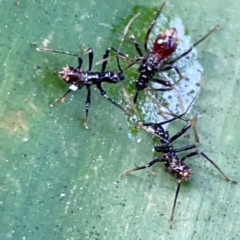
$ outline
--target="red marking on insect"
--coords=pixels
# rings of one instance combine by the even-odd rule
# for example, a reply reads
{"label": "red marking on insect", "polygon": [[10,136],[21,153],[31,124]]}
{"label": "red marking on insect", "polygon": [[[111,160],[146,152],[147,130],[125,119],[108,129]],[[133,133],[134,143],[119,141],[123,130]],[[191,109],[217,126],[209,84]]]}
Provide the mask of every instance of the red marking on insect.
{"label": "red marking on insect", "polygon": [[176,49],[178,44],[178,40],[177,31],[175,28],[170,28],[172,29],[167,29],[167,30],[159,34],[156,38],[153,44],[152,51],[153,54],[156,55],[159,60],[163,61],[174,53]]}

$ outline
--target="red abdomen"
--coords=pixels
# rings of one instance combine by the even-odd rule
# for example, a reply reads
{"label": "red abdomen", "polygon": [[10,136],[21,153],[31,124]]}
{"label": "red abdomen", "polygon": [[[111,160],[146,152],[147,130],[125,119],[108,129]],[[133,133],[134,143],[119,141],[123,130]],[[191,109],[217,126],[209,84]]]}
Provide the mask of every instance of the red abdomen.
{"label": "red abdomen", "polygon": [[176,49],[178,44],[178,40],[177,31],[175,28],[170,28],[172,29],[167,29],[167,30],[159,34],[156,38],[153,44],[152,51],[152,53],[156,55],[159,60],[164,60],[173,54],[173,53]]}

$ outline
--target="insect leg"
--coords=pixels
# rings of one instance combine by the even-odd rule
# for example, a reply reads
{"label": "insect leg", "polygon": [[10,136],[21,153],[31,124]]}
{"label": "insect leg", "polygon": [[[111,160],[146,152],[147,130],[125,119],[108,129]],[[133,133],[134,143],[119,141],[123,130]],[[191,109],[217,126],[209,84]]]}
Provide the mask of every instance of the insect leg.
{"label": "insect leg", "polygon": [[219,25],[217,25],[212,29],[203,37],[192,45],[189,49],[184,52],[179,56],[172,60],[173,61],[168,62],[169,65],[170,63],[170,65],[174,63],[180,59],[185,56],[192,51],[193,48],[203,41],[213,32],[219,28]]}
{"label": "insect leg", "polygon": [[89,66],[88,71],[91,71],[92,70],[93,56],[93,50],[90,48],[85,52],[88,53],[89,57]]}
{"label": "insect leg", "polygon": [[66,96],[67,95],[73,90],[69,89],[63,94],[63,95],[52,104],[50,105],[52,106],[64,99]]}
{"label": "insect leg", "polygon": [[134,171],[140,170],[151,167],[152,166],[156,163],[159,162],[163,162],[163,160],[161,159],[155,159],[153,160],[146,165],[145,166],[137,167],[134,168],[129,170],[125,170],[121,175],[120,177],[124,177],[123,176],[128,174]]}
{"label": "insect leg", "polygon": [[87,126],[88,115],[91,102],[91,91],[90,86],[86,86],[88,93],[87,91],[87,96],[85,104],[86,112],[85,118],[84,125]]}
{"label": "insect leg", "polygon": [[131,114],[129,113],[120,105],[108,96],[106,92],[102,87],[101,84],[97,84],[97,88],[98,88],[102,96],[104,96],[106,99],[119,108],[123,111],[129,116],[131,116]]}
{"label": "insect leg", "polygon": [[149,38],[149,36],[151,32],[151,31],[156,23],[156,20],[159,16],[163,8],[166,3],[166,1],[163,2],[163,3],[156,14],[154,19],[151,23],[148,29],[145,39],[144,47],[147,53],[149,51],[147,46]]}
{"label": "insect leg", "polygon": [[175,194],[174,203],[172,209],[172,211],[170,219],[170,227],[172,230],[173,221],[174,213],[175,209],[178,196],[180,190],[181,182],[180,180],[178,183],[177,189]]}

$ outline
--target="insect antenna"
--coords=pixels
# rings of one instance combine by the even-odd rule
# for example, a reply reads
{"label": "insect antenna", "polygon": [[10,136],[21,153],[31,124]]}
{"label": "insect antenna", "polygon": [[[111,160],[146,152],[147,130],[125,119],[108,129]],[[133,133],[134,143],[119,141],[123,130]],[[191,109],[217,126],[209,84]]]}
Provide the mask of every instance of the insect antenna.
{"label": "insect antenna", "polygon": [[56,53],[64,54],[78,57],[80,55],[75,53],[70,52],[57,50],[45,48],[38,47],[36,44],[33,44],[36,48],[37,51],[47,51],[51,52]]}
{"label": "insect antenna", "polygon": [[150,32],[151,34],[152,29],[156,23],[156,21],[160,14],[167,1],[164,1],[156,14],[154,19],[151,23],[150,27],[148,29],[145,39],[144,47],[146,51],[148,51],[148,47],[147,46],[149,38]]}
{"label": "insect antenna", "polygon": [[[120,50],[122,46],[124,39],[129,29],[129,28],[133,22],[141,13],[140,12],[138,13],[132,17],[126,26],[124,30],[123,36],[120,42],[119,46],[117,50],[117,56],[116,54],[117,58],[117,62],[119,67],[120,67],[119,57],[118,56],[120,52],[121,54]],[[127,54],[126,56],[128,57]]]}
{"label": "insect antenna", "polygon": [[[133,22],[141,13],[140,12],[136,14],[130,19],[130,20],[126,26],[124,30],[123,36],[121,40],[120,41],[119,47],[116,49],[113,47],[111,47],[111,50],[115,52],[116,54],[115,56],[111,56],[107,58],[105,58],[97,62],[96,61],[96,65],[98,65],[104,62],[109,60],[110,59],[117,58],[117,62],[120,72],[123,72],[135,64],[138,60],[129,58],[129,56],[128,55],[121,52],[120,50],[121,48],[126,35],[130,27],[130,26]],[[122,70],[120,66],[119,57],[124,58],[122,59],[126,59],[130,61],[132,62],[126,67]]]}

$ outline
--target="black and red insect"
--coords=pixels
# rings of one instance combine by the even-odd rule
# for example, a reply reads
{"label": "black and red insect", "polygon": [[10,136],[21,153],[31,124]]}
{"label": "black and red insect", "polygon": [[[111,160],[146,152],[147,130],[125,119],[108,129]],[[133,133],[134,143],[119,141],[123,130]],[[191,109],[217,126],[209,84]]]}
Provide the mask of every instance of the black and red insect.
{"label": "black and red insect", "polygon": [[[164,31],[157,35],[152,45],[151,49],[148,48],[148,42],[150,34],[166,2],[165,0],[156,14],[154,19],[151,23],[147,31],[144,44],[144,49],[146,53],[144,56],[139,43],[135,40],[133,36],[131,38],[134,43],[136,50],[139,54],[131,64],[124,69],[129,68],[136,63],[141,63],[138,69],[139,75],[138,79],[136,81],[136,93],[134,97],[134,102],[136,104],[139,92],[148,87],[149,82],[154,82],[162,85],[165,87],[152,89],[158,91],[168,91],[174,89],[174,84],[169,81],[165,79],[161,79],[155,78],[156,74],[166,70],[174,69],[178,73],[181,78],[182,76],[178,68],[173,64],[191,52],[194,47],[206,39],[212,32],[218,28],[218,26],[216,26],[211,30],[203,37],[198,41],[194,43],[191,47],[180,55],[173,59],[168,62],[169,57],[173,55],[178,45],[178,34],[176,28],[171,28]],[[116,52],[120,52],[119,48]],[[128,55],[125,56],[128,58]]]}
{"label": "black and red insect", "polygon": [[[155,146],[155,151],[162,153],[162,157],[154,159],[146,165],[134,168],[129,170],[125,170],[121,176],[131,173],[131,172],[151,167],[156,163],[161,162],[165,164],[165,171],[177,179],[178,184],[175,195],[170,220],[170,227],[172,228],[174,213],[178,196],[180,190],[181,182],[184,181],[190,180],[193,174],[193,172],[189,166],[184,162],[189,158],[199,155],[203,157],[208,161],[222,174],[226,181],[236,184],[237,182],[229,179],[223,172],[218,165],[203,152],[198,150],[197,147],[199,144],[199,139],[196,128],[196,124],[197,116],[190,119],[184,118],[183,116],[188,110],[192,103],[191,103],[186,111],[182,114],[166,121],[158,123],[146,123],[141,126],[144,128],[151,127],[152,131],[146,130],[149,132],[158,137],[160,142],[160,146]],[[175,148],[172,143],[180,137],[190,129],[191,126],[194,131],[195,143],[190,145],[185,146],[180,148]],[[164,125],[176,120],[176,119],[180,119],[188,123],[182,129],[170,138],[169,132],[164,129],[163,126]],[[180,152],[184,152],[190,150],[194,150],[181,157],[179,155]]]}
{"label": "black and red insect", "polygon": [[[90,47],[87,51],[89,58],[89,63],[88,70],[83,70],[81,69],[83,61],[79,55],[74,53],[37,47],[36,50],[41,51],[47,51],[69,55],[73,56],[78,57],[78,66],[76,67],[68,66],[63,68],[59,73],[60,78],[65,82],[70,85],[68,89],[54,104],[65,98],[70,92],[75,91],[84,87],[88,88],[87,89],[86,108],[85,126],[88,119],[88,114],[91,102],[91,86],[94,85],[97,87],[103,97],[104,96],[106,98],[113,104],[119,108],[127,114],[129,113],[120,105],[107,95],[106,91],[102,87],[102,83],[106,82],[116,84],[125,79],[124,78],[123,71],[118,63],[119,72],[107,71],[106,72],[106,68],[108,61],[104,61],[100,72],[92,72],[93,56],[93,51]],[[111,48],[106,50],[103,56],[103,59],[108,59]]]}

